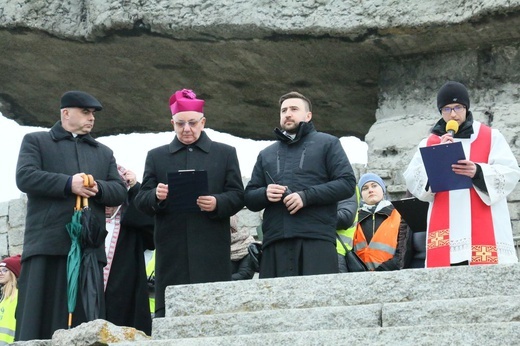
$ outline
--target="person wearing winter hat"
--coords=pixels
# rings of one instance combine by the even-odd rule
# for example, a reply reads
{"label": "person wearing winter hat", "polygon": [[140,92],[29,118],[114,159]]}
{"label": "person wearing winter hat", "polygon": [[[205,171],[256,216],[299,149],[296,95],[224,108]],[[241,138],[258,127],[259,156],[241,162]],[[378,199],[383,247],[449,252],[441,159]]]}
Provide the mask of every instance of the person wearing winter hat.
{"label": "person wearing winter hat", "polygon": [[[204,131],[206,120],[204,113],[204,100],[198,98],[192,90],[183,89],[177,91],[170,97],[169,104],[171,115],[171,123],[176,136],[171,143],[149,151],[146,160],[143,181],[135,202],[139,209],[155,216],[155,227],[154,236],[156,248],[155,269],[155,317],[165,317],[165,287],[172,285],[189,284],[231,280],[230,246],[230,217],[238,212],[244,205],[242,178],[235,147],[212,141]],[[184,170],[207,171],[208,189],[204,195],[199,195],[191,205],[185,203],[186,210],[173,209],[171,201],[182,192],[169,184],[168,173]]]}
{"label": "person wearing winter hat", "polygon": [[[419,199],[430,203],[428,215],[426,267],[439,267],[452,265],[514,263],[518,262],[514,244],[509,212],[506,198],[514,189],[520,177],[520,167],[508,143],[501,133],[474,119],[470,107],[470,100],[467,88],[459,82],[449,81],[440,88],[437,95],[437,108],[442,117],[433,127],[429,136],[420,142],[419,147],[404,173],[407,189]],[[454,142],[461,142],[466,157],[451,166],[454,173],[471,178],[472,184],[470,188],[446,191],[432,192],[419,148],[429,146]],[[447,124],[451,119],[457,123],[458,129],[454,135],[446,130]]]}
{"label": "person wearing winter hat", "polygon": [[[363,191],[363,188],[367,182],[374,182],[378,184],[381,188],[383,195],[386,194],[386,186],[383,180],[377,175],[373,173],[367,173],[363,175],[362,175],[358,183],[358,187],[360,191]],[[383,197],[382,195],[376,203],[380,201]],[[365,203],[367,203],[366,200]]]}
{"label": "person wearing winter hat", "polygon": [[0,344],[8,344],[14,342],[16,323],[15,314],[18,298],[17,280],[20,274],[21,268],[21,258],[20,254],[15,256],[6,258],[0,262],[0,284],[2,287],[2,296],[0,302]]}
{"label": "person wearing winter hat", "polygon": [[386,190],[386,185],[381,177],[373,173],[366,173],[360,177],[358,185],[363,203],[358,210],[358,222],[357,227],[354,233],[353,248],[370,270],[383,271],[397,270],[401,269],[407,241],[407,233],[409,229],[406,224],[390,201],[385,198]]}

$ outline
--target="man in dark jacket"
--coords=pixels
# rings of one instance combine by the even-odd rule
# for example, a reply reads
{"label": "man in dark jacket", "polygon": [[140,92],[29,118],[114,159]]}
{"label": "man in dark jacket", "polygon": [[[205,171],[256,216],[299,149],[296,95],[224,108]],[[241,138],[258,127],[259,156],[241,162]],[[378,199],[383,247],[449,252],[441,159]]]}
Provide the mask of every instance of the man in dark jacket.
{"label": "man in dark jacket", "polygon": [[[64,94],[61,99],[61,119],[49,131],[30,133],[25,136],[22,142],[17,165],[16,180],[18,188],[27,194],[28,199],[22,261],[22,270],[19,280],[19,292],[16,316],[17,323],[15,340],[51,339],[53,331],[67,327],[67,255],[71,245],[71,241],[65,225],[71,221],[77,195],[89,198],[89,203],[94,217],[103,224],[106,206],[120,205],[126,199],[126,189],[119,176],[112,150],[95,140],[90,134],[94,124],[94,113],[102,109],[101,103],[92,96],[80,91],[72,91]],[[86,321],[81,299],[83,292],[79,290],[72,325],[76,326]],[[103,242],[95,252],[98,260],[100,281],[102,286],[102,271],[106,261]],[[94,186],[83,186],[83,178],[84,174],[91,174],[95,180]],[[104,318],[104,300],[101,304],[100,318]]]}
{"label": "man in dark jacket", "polygon": [[[151,150],[147,155],[142,186],[135,200],[136,205],[142,210],[155,216],[156,271],[155,302],[156,306],[155,317],[163,317],[165,313],[165,288],[170,285],[200,283],[231,280],[230,245],[230,217],[243,208],[243,185],[236,150],[228,145],[212,141],[203,130],[206,120],[203,113],[204,101],[197,98],[191,90],[184,89],[174,93],[170,99],[171,119],[176,135],[171,143]],[[191,206],[188,199],[184,206],[179,207],[175,200],[180,195],[182,186],[169,185],[168,176],[184,170],[207,171],[208,194],[198,196]],[[188,191],[194,188],[189,186]]]}
{"label": "man in dark jacket", "polygon": [[259,211],[265,208],[263,220],[263,252],[260,273],[260,278],[338,273],[338,264],[336,247],[337,202],[352,196],[355,190],[356,179],[347,157],[337,137],[316,131],[311,121],[312,115],[311,103],[305,96],[296,92],[291,92],[280,97],[280,129],[274,129],[278,141],[260,152],[245,192],[246,206],[253,211]]}

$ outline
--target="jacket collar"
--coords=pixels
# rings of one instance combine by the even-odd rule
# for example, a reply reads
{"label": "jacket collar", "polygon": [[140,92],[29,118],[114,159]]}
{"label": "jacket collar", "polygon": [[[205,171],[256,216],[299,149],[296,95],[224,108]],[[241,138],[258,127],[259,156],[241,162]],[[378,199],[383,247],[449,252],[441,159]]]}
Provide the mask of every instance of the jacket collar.
{"label": "jacket collar", "polygon": [[[471,111],[468,111],[467,113],[465,122],[460,126],[458,132],[454,136],[454,138],[470,138],[473,133],[473,117]],[[436,135],[441,136],[446,133],[446,123],[442,117],[433,127],[431,132]]]}
{"label": "jacket collar", "polygon": [[170,153],[174,153],[182,149],[192,146],[198,147],[198,148],[206,153],[210,151],[212,140],[206,135],[205,131],[202,131],[200,136],[199,138],[195,143],[187,145],[183,143],[178,140],[177,136],[175,136],[175,137],[171,143],[170,142],[169,149]]}
{"label": "jacket collar", "polygon": [[306,122],[301,121],[298,127],[298,129],[295,138],[293,139],[289,136],[284,133],[281,129],[277,128],[275,128],[274,132],[277,139],[288,144],[291,144],[299,141],[299,140],[307,135],[312,132],[316,131],[312,121]]}
{"label": "jacket collar", "polygon": [[[69,140],[75,140],[74,136],[63,128],[61,121],[57,121],[50,130],[51,137],[54,141]],[[99,143],[89,134],[83,135],[77,135],[78,140],[83,141],[92,146],[98,147]]]}
{"label": "jacket collar", "polygon": [[369,206],[365,204],[362,205],[359,210],[359,218],[358,216],[359,221],[360,221],[371,215],[378,214],[387,215],[385,216],[390,216],[394,208],[390,201],[385,199],[382,199],[373,209],[373,206]]}

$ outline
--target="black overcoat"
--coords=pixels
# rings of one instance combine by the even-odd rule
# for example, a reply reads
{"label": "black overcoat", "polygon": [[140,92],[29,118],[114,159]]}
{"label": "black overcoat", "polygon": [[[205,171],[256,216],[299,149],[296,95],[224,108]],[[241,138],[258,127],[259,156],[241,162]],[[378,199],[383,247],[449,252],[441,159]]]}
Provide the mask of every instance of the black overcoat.
{"label": "black overcoat", "polygon": [[[147,155],[143,180],[141,189],[136,198],[136,204],[141,210],[155,215],[156,275],[156,316],[162,316],[164,312],[164,291],[166,286],[173,285],[231,280],[230,255],[230,217],[244,207],[243,192],[243,185],[235,147],[212,141],[203,131],[198,141],[190,145],[184,145],[175,137],[171,143],[151,150]],[[209,194],[217,198],[217,209],[212,212],[181,213],[169,211],[167,200],[158,204],[155,196],[158,183],[168,183],[167,173],[185,169],[207,170]]]}
{"label": "black overcoat", "polygon": [[148,289],[144,253],[145,249],[154,250],[153,237],[153,218],[141,212],[135,208],[134,199],[139,190],[141,185],[138,183],[128,190],[128,201],[122,207],[121,226],[105,292],[106,308],[106,319],[119,326],[131,326],[151,336],[151,328],[152,324],[150,311]]}
{"label": "black overcoat", "polygon": [[[50,131],[29,133],[23,139],[17,163],[16,182],[19,189],[27,194],[28,199],[22,261],[33,255],[67,255],[70,248],[70,237],[66,230],[65,225],[70,222],[73,214],[76,198],[75,194],[66,194],[66,188],[67,182],[72,175],[82,172],[93,176],[98,185],[100,192],[97,196],[89,199],[89,205],[97,219],[104,223],[105,215],[105,206],[116,206],[122,204],[126,199],[127,191],[118,173],[115,159],[112,150],[97,141],[88,134],[83,136],[74,137],[61,126],[61,122],[57,122]],[[98,260],[106,262],[106,258],[103,245],[98,248]]]}
{"label": "black overcoat", "polygon": [[[127,191],[119,175],[112,150],[97,141],[88,134],[76,137],[64,130],[59,121],[49,131],[28,133],[23,139],[19,154],[16,175],[16,182],[19,189],[27,194],[28,199],[22,259],[22,269],[19,279],[19,291],[16,317],[17,323],[15,340],[50,339],[55,330],[67,328],[67,284],[66,261],[71,242],[65,225],[71,221],[76,197],[66,189],[70,176],[81,172],[92,174],[98,185],[100,191],[97,196],[89,199],[89,204],[95,217],[104,225],[105,213],[105,206],[118,206],[126,200]],[[76,308],[73,317],[73,327],[87,321],[81,305],[81,293],[79,289]],[[102,268],[106,261],[103,241],[96,253],[99,265],[99,274],[102,281]],[[100,315],[104,316],[104,299]]]}

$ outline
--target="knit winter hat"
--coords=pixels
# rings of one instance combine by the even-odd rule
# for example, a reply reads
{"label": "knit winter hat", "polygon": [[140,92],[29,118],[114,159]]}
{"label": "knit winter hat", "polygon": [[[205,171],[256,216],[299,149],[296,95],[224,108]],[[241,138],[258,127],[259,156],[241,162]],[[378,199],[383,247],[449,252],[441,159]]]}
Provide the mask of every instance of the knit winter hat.
{"label": "knit winter hat", "polygon": [[375,182],[379,185],[380,185],[382,189],[384,194],[386,194],[386,186],[383,180],[377,175],[373,173],[365,173],[367,174],[362,175],[358,183],[359,190],[361,191],[363,187],[367,182],[371,182],[371,181]]}
{"label": "knit winter hat", "polygon": [[468,111],[470,107],[470,101],[468,91],[466,87],[462,84],[458,82],[453,81],[449,81],[442,86],[439,91],[437,97],[437,106],[440,112],[441,108],[448,104],[454,103],[458,103],[464,105]]}
{"label": "knit winter hat", "polygon": [[0,267],[5,267],[11,271],[18,278],[20,274],[21,268],[21,255],[18,255],[14,256],[3,259],[1,263],[0,262]]}
{"label": "knit winter hat", "polygon": [[203,113],[203,108],[205,101],[200,99],[196,99],[196,94],[191,90],[187,89],[183,89],[175,92],[170,98],[169,103],[172,115],[185,111],[193,111]]}

